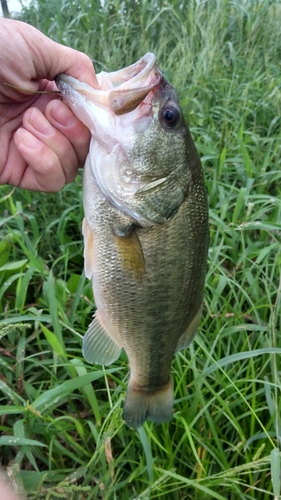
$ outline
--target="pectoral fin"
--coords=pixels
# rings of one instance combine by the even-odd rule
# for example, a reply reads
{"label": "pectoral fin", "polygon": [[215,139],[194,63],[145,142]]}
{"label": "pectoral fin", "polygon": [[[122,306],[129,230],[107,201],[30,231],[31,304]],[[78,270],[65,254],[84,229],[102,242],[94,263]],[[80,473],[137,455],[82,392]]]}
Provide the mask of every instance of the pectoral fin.
{"label": "pectoral fin", "polygon": [[121,262],[125,272],[129,274],[133,278],[139,281],[141,281],[145,272],[145,262],[141,244],[135,230],[133,230],[129,233],[121,236],[114,234],[114,239],[117,246],[118,251]]}
{"label": "pectoral fin", "polygon": [[82,350],[84,358],[90,363],[94,363],[106,365],[110,365],[119,358],[121,351],[121,347],[115,343],[114,339],[110,335],[107,331],[105,326],[101,319],[100,319],[98,311],[97,311],[94,318],[89,327],[83,339],[83,345]]}
{"label": "pectoral fin", "polygon": [[175,352],[179,352],[178,351],[188,347],[192,341],[195,335],[200,322],[202,312],[203,304],[199,307],[199,308],[193,319],[189,325],[187,329],[181,336],[178,342]]}
{"label": "pectoral fin", "polygon": [[93,233],[89,227],[88,222],[87,224],[86,218],[83,219],[82,228],[82,233],[84,237],[84,264],[85,274],[88,279],[91,279],[94,271],[94,238]]}

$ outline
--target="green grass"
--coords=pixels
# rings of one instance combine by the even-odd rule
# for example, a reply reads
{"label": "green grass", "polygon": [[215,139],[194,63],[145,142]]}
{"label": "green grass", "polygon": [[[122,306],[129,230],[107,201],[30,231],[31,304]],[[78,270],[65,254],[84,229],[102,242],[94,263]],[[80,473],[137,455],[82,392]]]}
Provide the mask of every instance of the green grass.
{"label": "green grass", "polygon": [[161,67],[176,88],[202,160],[209,197],[211,238],[204,313],[199,331],[190,349],[179,353],[172,362],[175,385],[175,414],[171,423],[157,426],[147,422],[139,431],[131,431],[122,421],[122,407],[128,376],[128,363],[125,355],[108,369],[87,365],[81,354],[81,340],[93,313],[93,298],[90,282],[82,275],[83,263],[81,177],[58,194],[39,194],[2,187],[0,193],[0,331],[2,335],[0,354],[0,454],[2,466],[9,468],[9,474],[30,499],[177,500],[197,499],[264,500],[280,498],[281,400],[280,396],[281,312],[281,170],[280,166],[281,112],[281,84],[280,67],[281,45],[281,4],[277,1],[155,1],[106,2],[102,8],[98,1],[38,0],[37,4],[25,9],[22,17],[56,40],[84,51],[93,58],[97,70],[113,70],[132,63],[148,51],[156,52]]}

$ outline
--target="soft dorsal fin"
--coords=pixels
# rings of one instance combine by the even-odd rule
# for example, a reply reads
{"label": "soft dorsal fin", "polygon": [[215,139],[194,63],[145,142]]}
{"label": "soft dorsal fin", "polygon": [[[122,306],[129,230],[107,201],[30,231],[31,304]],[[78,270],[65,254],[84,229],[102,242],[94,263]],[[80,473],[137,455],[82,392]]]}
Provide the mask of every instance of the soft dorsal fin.
{"label": "soft dorsal fin", "polygon": [[188,347],[192,341],[195,335],[200,322],[202,312],[203,304],[199,307],[199,308],[193,319],[186,330],[181,336],[179,339],[175,352],[179,352],[178,351]]}
{"label": "soft dorsal fin", "polygon": [[95,265],[94,260],[94,236],[86,220],[86,218],[83,219],[82,228],[82,233],[84,237],[84,266],[85,274],[88,279],[91,279],[93,274]]}
{"label": "soft dorsal fin", "polygon": [[121,348],[110,335],[107,330],[99,315],[97,310],[94,318],[89,327],[83,339],[83,345],[82,350],[84,358],[90,363],[95,363],[105,365],[110,365],[119,358],[121,352]]}

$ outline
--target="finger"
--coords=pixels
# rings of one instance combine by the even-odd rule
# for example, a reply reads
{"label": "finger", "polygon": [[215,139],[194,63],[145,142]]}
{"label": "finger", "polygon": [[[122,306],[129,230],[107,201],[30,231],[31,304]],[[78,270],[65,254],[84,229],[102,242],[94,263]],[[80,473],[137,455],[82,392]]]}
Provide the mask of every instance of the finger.
{"label": "finger", "polygon": [[59,159],[55,152],[43,142],[38,139],[31,133],[23,128],[17,130],[14,136],[14,141],[18,150],[28,165],[22,174],[20,182],[16,183],[21,188],[40,191],[53,192],[59,191],[64,185],[66,181],[65,175]]}
{"label": "finger", "polygon": [[23,127],[52,150],[58,158],[61,166],[64,172],[65,178],[67,183],[73,181],[77,173],[78,165],[78,160],[75,152],[69,140],[49,122],[47,118],[36,108],[32,108],[27,110],[23,118]]}
{"label": "finger", "polygon": [[[19,152],[13,139],[11,141],[11,133],[5,136],[5,132],[1,130],[0,137],[0,149],[2,156],[0,154],[0,184],[8,184],[14,186],[18,186],[20,182],[22,175],[26,168],[26,164],[25,160]],[[1,139],[3,140],[1,145]],[[6,138],[6,144],[4,143]]]}
{"label": "finger", "polygon": [[[55,69],[55,77],[59,73],[65,73],[70,75],[74,78],[86,83],[94,88],[98,88],[99,87],[96,75],[94,68],[93,63],[89,57],[85,54],[68,47],[57,44],[57,48],[59,53],[57,58],[53,58],[52,62],[57,64],[57,69]],[[63,56],[65,63],[62,67],[63,61]]]}
{"label": "finger", "polygon": [[54,127],[62,133],[71,143],[77,158],[79,167],[83,167],[88,153],[91,134],[89,130],[72,112],[65,103],[59,100],[52,100],[47,106],[45,112],[46,117]]}

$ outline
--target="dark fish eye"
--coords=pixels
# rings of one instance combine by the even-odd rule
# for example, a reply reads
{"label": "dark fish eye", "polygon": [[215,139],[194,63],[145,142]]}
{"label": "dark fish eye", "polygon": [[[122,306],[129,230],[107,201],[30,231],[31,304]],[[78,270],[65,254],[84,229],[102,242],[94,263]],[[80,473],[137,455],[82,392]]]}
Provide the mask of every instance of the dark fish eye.
{"label": "dark fish eye", "polygon": [[165,109],[164,116],[165,120],[170,122],[174,120],[175,116],[174,112],[172,111],[174,110],[168,109],[166,111]]}
{"label": "dark fish eye", "polygon": [[168,128],[172,128],[176,126],[179,121],[180,117],[180,113],[178,109],[172,106],[168,106],[164,108],[163,108],[161,113],[162,123],[166,125]]}

